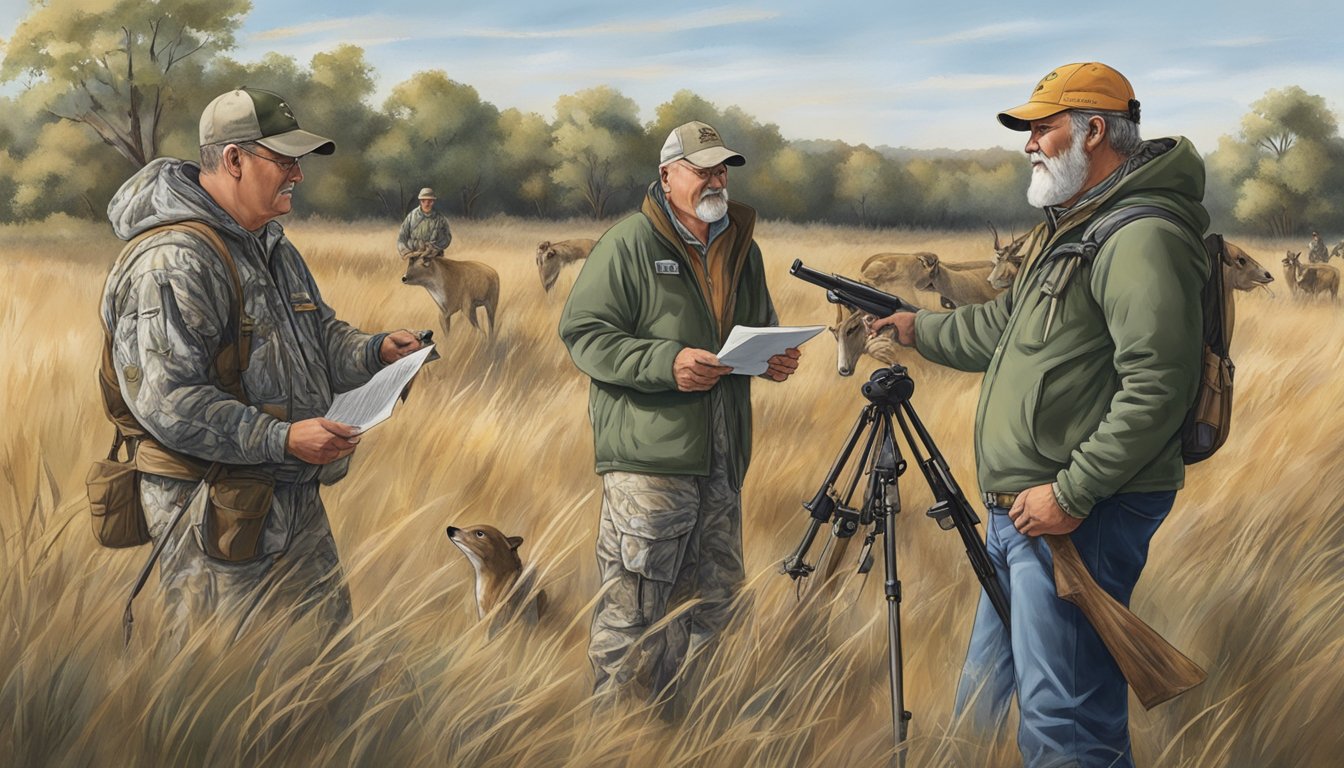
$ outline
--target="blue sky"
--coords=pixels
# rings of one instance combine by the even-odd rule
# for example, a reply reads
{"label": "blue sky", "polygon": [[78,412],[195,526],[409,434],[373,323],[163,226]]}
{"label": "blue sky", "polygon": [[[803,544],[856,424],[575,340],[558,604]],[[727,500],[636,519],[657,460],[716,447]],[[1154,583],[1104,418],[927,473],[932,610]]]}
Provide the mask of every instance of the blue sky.
{"label": "blue sky", "polygon": [[[643,119],[680,88],[689,88],[721,106],[737,104],[763,121],[776,123],[789,139],[821,138],[919,148],[1019,147],[1019,136],[997,126],[994,113],[1023,102],[1038,79],[1060,63],[1103,60],[1128,75],[1143,106],[1145,136],[1187,134],[1203,152],[1212,151],[1219,135],[1234,132],[1248,105],[1269,89],[1295,84],[1322,96],[1338,114],[1344,102],[1344,11],[1318,3],[1168,2],[1010,4],[1006,3],[706,2],[687,0],[671,3],[462,2],[255,0],[233,55],[248,61],[275,50],[306,62],[312,54],[348,41],[364,48],[380,79],[380,100],[394,85],[418,70],[441,69],[501,108],[514,106],[551,116],[556,96],[599,84],[613,85],[640,104]],[[28,6],[20,0],[0,0],[0,38],[10,35]]]}

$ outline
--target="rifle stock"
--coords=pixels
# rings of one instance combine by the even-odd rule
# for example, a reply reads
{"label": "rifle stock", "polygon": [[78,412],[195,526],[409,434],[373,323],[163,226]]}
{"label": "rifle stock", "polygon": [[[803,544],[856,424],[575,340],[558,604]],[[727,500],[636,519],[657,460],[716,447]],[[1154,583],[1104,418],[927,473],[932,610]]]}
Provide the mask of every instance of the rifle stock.
{"label": "rifle stock", "polygon": [[1068,535],[1045,535],[1052,552],[1057,595],[1079,607],[1095,629],[1144,707],[1149,709],[1201,683],[1207,676],[1203,670],[1099,586],[1085,566]]}

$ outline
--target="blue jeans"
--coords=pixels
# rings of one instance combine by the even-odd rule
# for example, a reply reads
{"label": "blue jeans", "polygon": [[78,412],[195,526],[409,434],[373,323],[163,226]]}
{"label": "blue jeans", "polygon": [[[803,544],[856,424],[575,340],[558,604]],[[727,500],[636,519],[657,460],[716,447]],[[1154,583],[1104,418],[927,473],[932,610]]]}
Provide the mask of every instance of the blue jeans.
{"label": "blue jeans", "polygon": [[[1015,529],[1004,508],[991,506],[986,547],[1011,605],[1011,639],[983,591],[956,697],[955,712],[972,726],[994,734],[1003,725],[1013,693],[1017,692],[1020,714],[1018,745],[1027,768],[1078,766],[1133,766],[1128,729],[1128,688],[1118,666],[1079,608],[1055,595],[1052,554],[1044,539],[1025,536]],[[1147,558],[1149,541],[1173,505],[1175,491],[1119,494],[1099,502],[1071,537],[1082,559],[1100,586],[1126,606]]]}

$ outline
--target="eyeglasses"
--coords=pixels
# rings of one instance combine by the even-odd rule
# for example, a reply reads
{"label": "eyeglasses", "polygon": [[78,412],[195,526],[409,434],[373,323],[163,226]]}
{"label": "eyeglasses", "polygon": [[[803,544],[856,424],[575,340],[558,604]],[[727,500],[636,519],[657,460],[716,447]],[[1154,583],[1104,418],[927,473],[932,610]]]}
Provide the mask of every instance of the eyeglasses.
{"label": "eyeglasses", "polygon": [[278,160],[252,151],[241,145],[234,145],[242,151],[259,158],[275,164],[287,175],[292,172],[295,167],[299,166],[300,162],[300,158],[293,158],[286,160]]}
{"label": "eyeglasses", "polygon": [[721,164],[711,169],[703,169],[696,166],[687,161],[683,161],[681,164],[692,172],[703,182],[715,177],[725,180],[728,172],[726,164]]}

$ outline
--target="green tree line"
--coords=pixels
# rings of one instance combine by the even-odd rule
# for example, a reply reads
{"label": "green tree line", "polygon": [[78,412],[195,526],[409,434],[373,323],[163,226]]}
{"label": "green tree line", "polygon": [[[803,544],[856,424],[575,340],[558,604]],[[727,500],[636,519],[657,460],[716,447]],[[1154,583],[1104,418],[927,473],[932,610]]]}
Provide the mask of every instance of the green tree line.
{"label": "green tree line", "polygon": [[[876,226],[955,228],[996,226],[1019,230],[1040,218],[1024,201],[1030,170],[1021,153],[1000,149],[920,152],[829,141],[787,141],[776,127],[734,106],[720,107],[688,90],[676,91],[643,122],[636,102],[611,87],[599,86],[558,97],[552,117],[492,104],[441,69],[416,73],[375,105],[376,75],[360,48],[345,44],[302,63],[274,52],[253,63],[230,58],[239,25],[250,8],[247,0],[106,0],[93,11],[74,0],[49,0],[33,9],[5,45],[0,80],[25,85],[18,97],[0,97],[0,220],[38,219],[57,212],[98,219],[120,183],[151,159],[164,155],[195,159],[198,113],[213,96],[242,84],[276,91],[297,107],[302,125],[336,140],[339,152],[305,166],[304,211],[332,218],[398,218],[411,208],[420,187],[434,186],[442,208],[458,216],[611,217],[633,208],[654,176],[658,149],[671,128],[692,118],[712,123],[750,162],[731,174],[731,193],[769,218]],[[1218,226],[1285,235],[1311,228],[1344,230],[1344,141],[1323,98],[1292,88],[1271,92],[1253,105],[1236,136],[1226,136],[1209,158],[1209,203]]]}

